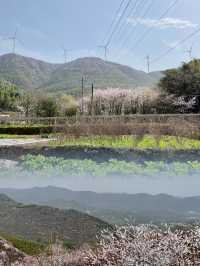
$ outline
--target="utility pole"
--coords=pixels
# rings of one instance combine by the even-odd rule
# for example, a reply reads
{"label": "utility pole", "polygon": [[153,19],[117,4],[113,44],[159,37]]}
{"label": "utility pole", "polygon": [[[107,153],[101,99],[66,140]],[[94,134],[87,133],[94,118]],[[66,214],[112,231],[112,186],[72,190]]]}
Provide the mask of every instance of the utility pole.
{"label": "utility pole", "polygon": [[106,45],[102,45],[98,46],[98,47],[104,50],[104,60],[107,61],[108,50],[108,46]]}
{"label": "utility pole", "polygon": [[83,115],[84,111],[84,94],[85,82],[87,81],[88,77],[83,75],[81,79],[81,112]]}
{"label": "utility pole", "polygon": [[84,78],[82,75],[81,86],[81,112],[83,116],[84,110],[84,103],[83,99],[84,95]]}
{"label": "utility pole", "polygon": [[149,74],[150,72],[150,56],[148,55],[146,56],[147,64],[147,70]]}
{"label": "utility pole", "polygon": [[94,111],[94,83],[92,83],[91,97],[91,114],[93,117]]}

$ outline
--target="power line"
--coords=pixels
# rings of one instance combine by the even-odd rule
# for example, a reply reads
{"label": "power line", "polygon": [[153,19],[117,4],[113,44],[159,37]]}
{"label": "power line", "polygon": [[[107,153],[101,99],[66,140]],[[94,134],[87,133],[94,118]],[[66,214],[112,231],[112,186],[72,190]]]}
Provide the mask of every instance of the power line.
{"label": "power line", "polygon": [[200,33],[200,28],[199,28],[187,36],[183,39],[178,42],[174,47],[170,48],[165,52],[150,62],[153,63],[154,63],[161,60],[162,58],[166,56],[174,50],[180,45],[181,45],[194,36],[199,33]]}
{"label": "power line", "polygon": [[[136,48],[147,36],[154,28],[154,26],[151,26],[151,27],[147,29],[144,33],[136,42],[133,48],[132,49]],[[176,0],[172,2],[169,6],[159,18],[159,21],[165,17],[169,12],[173,8],[176,6],[179,0]]]}
{"label": "power line", "polygon": [[[133,28],[131,28],[130,32],[127,36],[122,43],[122,46],[121,44],[120,49],[124,48],[127,43],[129,38],[130,38],[130,36],[132,37],[136,29],[138,24],[140,23],[136,20],[136,23]],[[145,11],[143,15],[142,14],[142,19],[144,19],[147,15],[151,9],[153,5],[153,1],[155,0],[150,0],[150,2]],[[139,6],[138,4],[137,9]]]}
{"label": "power line", "polygon": [[[140,0],[135,0],[135,2],[133,6],[130,10],[130,11],[127,16],[127,18],[136,13],[137,10],[139,5],[138,4]],[[116,33],[116,34],[120,34],[120,37],[117,39],[120,39],[122,35],[123,31],[123,30],[127,24],[125,19],[124,23],[122,23],[120,27]],[[147,0],[142,0],[143,2]]]}
{"label": "power line", "polygon": [[120,13],[122,7],[126,0],[122,0],[120,3],[120,4],[116,11],[114,15],[111,23],[108,30],[106,35],[103,41],[101,42],[104,43],[105,43],[106,39],[106,36],[109,35],[109,34],[113,27],[116,21],[116,20],[118,17]]}
{"label": "power line", "polygon": [[106,45],[108,48],[110,44],[114,35],[121,23],[121,22],[123,19],[125,15],[125,14],[129,7],[132,1],[133,0],[129,0],[124,9],[123,10],[122,14],[120,15],[119,19],[116,24],[109,37],[108,38],[107,43],[106,41]]}

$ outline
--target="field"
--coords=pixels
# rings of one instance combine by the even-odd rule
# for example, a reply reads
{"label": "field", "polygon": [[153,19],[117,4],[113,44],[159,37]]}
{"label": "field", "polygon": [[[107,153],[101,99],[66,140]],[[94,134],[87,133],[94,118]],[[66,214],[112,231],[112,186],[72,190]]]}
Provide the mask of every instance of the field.
{"label": "field", "polygon": [[96,136],[68,137],[64,137],[60,136],[57,141],[51,141],[49,144],[53,146],[78,146],[101,147],[124,148],[147,149],[158,149],[162,150],[167,149],[180,149],[184,150],[189,149],[200,149],[200,140],[193,139],[175,136],[160,136],[146,135],[144,136]]}

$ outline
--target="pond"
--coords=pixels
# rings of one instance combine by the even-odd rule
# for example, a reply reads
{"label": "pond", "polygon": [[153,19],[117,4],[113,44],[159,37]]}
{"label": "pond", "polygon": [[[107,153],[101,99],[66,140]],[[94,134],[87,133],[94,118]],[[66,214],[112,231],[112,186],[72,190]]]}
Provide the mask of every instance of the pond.
{"label": "pond", "polygon": [[1,180],[0,187],[4,187],[20,188],[54,186],[66,188],[81,191],[87,191],[115,193],[127,193],[132,194],[139,193],[158,194],[163,193],[178,196],[191,196],[200,195],[200,161],[196,160],[190,161],[151,161],[146,160],[141,163],[134,161],[128,161],[111,159],[101,163],[90,159],[66,159],[59,157],[36,155],[25,155],[17,162],[1,160],[1,172],[0,176]]}

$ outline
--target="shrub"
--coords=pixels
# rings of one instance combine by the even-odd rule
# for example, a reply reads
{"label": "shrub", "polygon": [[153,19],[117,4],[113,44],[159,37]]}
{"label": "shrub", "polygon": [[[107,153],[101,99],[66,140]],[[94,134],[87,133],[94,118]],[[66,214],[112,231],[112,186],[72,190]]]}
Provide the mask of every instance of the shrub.
{"label": "shrub", "polygon": [[17,109],[17,105],[20,98],[21,93],[19,88],[11,83],[3,80],[0,80],[0,107],[2,110],[9,111],[16,111]]}
{"label": "shrub", "polygon": [[53,97],[47,96],[49,97],[44,97],[39,98],[38,99],[35,106],[35,113],[37,117],[56,117],[58,114],[58,106],[56,101]]}
{"label": "shrub", "polygon": [[34,256],[37,255],[41,254],[44,250],[45,249],[44,245],[31,241],[27,240],[24,239],[19,237],[13,236],[4,233],[0,235],[6,240],[10,242],[14,247],[28,255]]}
{"label": "shrub", "polygon": [[78,106],[76,101],[73,96],[67,95],[62,95],[59,99],[58,103],[59,107],[59,114],[62,116],[75,116],[77,112]]}
{"label": "shrub", "polygon": [[169,227],[164,230],[154,226],[143,225],[141,226],[129,226],[117,228],[115,232],[104,232],[101,237],[99,246],[96,252],[89,251],[87,256],[85,258],[85,265],[102,266],[110,265],[115,266],[138,265],[138,266],[151,265],[163,265],[168,266],[177,265],[198,265],[200,261],[200,257],[199,253],[200,249],[200,236],[199,229],[189,230],[184,231],[176,229],[173,233]]}

